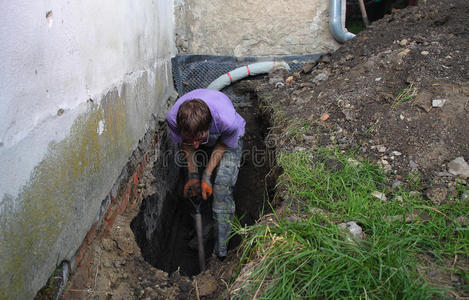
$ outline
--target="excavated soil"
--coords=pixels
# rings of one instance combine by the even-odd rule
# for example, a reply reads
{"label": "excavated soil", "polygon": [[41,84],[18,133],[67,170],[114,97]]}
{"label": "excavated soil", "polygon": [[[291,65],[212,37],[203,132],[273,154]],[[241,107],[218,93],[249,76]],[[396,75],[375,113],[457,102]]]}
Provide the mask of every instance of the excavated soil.
{"label": "excavated soil", "polygon": [[[277,105],[290,120],[297,120],[299,124],[309,124],[304,131],[290,138],[276,141],[277,151],[291,151],[298,147],[307,148],[312,146],[329,147],[337,146],[345,150],[351,150],[383,166],[393,180],[405,182],[411,171],[420,173],[424,186],[439,183],[449,194],[454,193],[454,178],[447,173],[447,163],[460,156],[469,162],[469,4],[468,0],[428,1],[421,0],[418,7],[409,7],[385,16],[332,54],[323,56],[316,65],[307,66],[300,72],[241,82],[237,87],[257,93],[260,99],[268,99],[270,105]],[[227,259],[223,262],[210,258],[206,272],[190,278],[176,271],[169,274],[153,267],[143,259],[129,224],[138,213],[141,200],[152,193],[144,188],[141,199],[118,218],[108,238],[93,242],[91,246],[97,254],[92,262],[96,273],[85,290],[66,290],[66,295],[81,299],[218,299],[229,296],[228,286],[239,269],[236,249],[231,250]],[[238,191],[237,197],[243,197],[251,188],[259,190],[255,185],[265,185],[249,173],[241,176],[243,180],[254,180],[245,191]],[[251,223],[257,216],[257,207],[239,207]],[[433,278],[435,284],[450,285],[455,283],[442,274],[440,278]],[[281,136],[286,128],[271,128],[271,134]],[[432,100],[444,100],[443,107],[432,107]],[[152,181],[149,174],[147,187]]]}

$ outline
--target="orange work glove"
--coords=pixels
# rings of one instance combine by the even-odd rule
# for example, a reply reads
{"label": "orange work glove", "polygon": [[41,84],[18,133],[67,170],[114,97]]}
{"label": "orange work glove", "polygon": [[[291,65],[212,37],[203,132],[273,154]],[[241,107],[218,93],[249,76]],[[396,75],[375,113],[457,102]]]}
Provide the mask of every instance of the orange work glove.
{"label": "orange work glove", "polygon": [[212,187],[211,180],[210,181],[211,174],[204,171],[202,177],[201,185],[202,191],[202,198],[205,200],[207,200],[213,193]]}
{"label": "orange work glove", "polygon": [[189,178],[184,187],[184,197],[188,198],[189,197],[194,197],[200,195],[201,191],[201,184],[198,173],[194,172],[188,174],[188,178]]}

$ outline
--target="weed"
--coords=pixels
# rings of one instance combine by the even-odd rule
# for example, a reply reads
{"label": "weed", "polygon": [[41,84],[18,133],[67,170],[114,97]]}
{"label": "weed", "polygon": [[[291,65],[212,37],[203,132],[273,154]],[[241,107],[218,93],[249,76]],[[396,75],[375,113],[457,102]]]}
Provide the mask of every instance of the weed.
{"label": "weed", "polygon": [[421,173],[415,170],[411,170],[406,176],[406,181],[408,182],[409,186],[409,188],[416,191],[421,190]]}
{"label": "weed", "polygon": [[417,95],[417,87],[413,84],[411,83],[408,87],[402,90],[397,96],[393,104],[393,107],[395,107],[401,104],[410,100],[415,96]]}

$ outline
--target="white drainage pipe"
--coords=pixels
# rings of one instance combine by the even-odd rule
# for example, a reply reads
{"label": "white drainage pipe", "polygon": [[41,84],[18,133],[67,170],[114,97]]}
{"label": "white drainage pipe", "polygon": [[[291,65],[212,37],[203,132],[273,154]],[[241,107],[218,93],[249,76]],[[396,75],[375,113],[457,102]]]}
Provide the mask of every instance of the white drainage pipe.
{"label": "white drainage pipe", "polygon": [[260,62],[251,64],[241,67],[235,69],[227,73],[222,75],[212,82],[206,89],[220,90],[229,85],[233,82],[235,82],[248,76],[252,75],[252,76],[270,72],[274,67],[282,67],[290,70],[289,66],[286,62],[282,61],[270,61],[266,62]]}
{"label": "white drainage pipe", "polygon": [[346,1],[347,0],[330,0],[329,21],[330,30],[335,39],[339,42],[343,43],[355,37],[353,33],[348,32],[345,26]]}

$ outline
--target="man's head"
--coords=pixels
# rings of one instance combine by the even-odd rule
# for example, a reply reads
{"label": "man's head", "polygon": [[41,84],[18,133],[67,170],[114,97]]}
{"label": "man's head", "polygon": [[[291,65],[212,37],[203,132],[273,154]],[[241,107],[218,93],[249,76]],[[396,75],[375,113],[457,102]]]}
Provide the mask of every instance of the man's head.
{"label": "man's head", "polygon": [[192,143],[197,141],[196,149],[200,143],[200,140],[205,138],[208,134],[212,120],[212,116],[210,112],[209,108],[206,103],[199,99],[192,99],[184,102],[179,108],[177,115],[177,125],[185,142]]}

